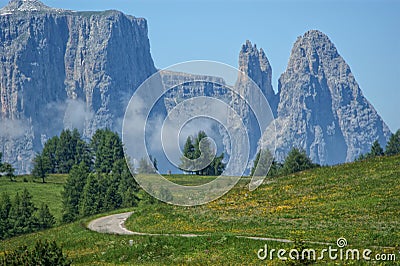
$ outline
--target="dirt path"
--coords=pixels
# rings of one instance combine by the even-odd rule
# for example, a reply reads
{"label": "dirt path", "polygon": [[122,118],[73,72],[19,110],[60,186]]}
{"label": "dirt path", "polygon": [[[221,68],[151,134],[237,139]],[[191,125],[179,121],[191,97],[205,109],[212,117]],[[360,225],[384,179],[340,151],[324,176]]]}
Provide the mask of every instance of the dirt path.
{"label": "dirt path", "polygon": [[[138,232],[134,232],[129,230],[125,228],[124,224],[127,218],[133,214],[133,212],[127,212],[125,213],[115,214],[99,218],[92,221],[88,224],[88,229],[101,233],[115,234],[120,235],[133,235],[156,236],[168,236],[191,237],[198,237],[211,236],[206,234],[202,235],[194,234],[158,234]],[[286,239],[272,238],[252,236],[236,236],[237,238],[241,238],[257,240],[266,241],[271,241],[287,243],[293,242],[292,240]],[[306,242],[312,244],[335,245],[331,243],[315,242]]]}
{"label": "dirt path", "polygon": [[156,236],[170,236],[191,237],[195,237],[206,236],[208,235],[185,234],[156,234],[150,233],[134,232],[126,229],[124,224],[126,220],[129,216],[133,214],[133,212],[128,212],[124,213],[116,214],[99,218],[92,221],[88,225],[88,229],[101,233],[115,234],[120,235],[133,235]]}

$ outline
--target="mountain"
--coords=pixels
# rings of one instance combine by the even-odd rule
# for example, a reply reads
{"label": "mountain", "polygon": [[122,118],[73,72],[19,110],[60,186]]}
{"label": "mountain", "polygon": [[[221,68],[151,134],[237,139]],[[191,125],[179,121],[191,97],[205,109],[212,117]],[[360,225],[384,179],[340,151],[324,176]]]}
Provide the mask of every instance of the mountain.
{"label": "mountain", "polygon": [[[271,138],[276,136],[277,143],[276,158],[281,161],[292,147],[302,148],[308,153],[313,161],[322,164],[333,164],[351,161],[369,150],[372,144],[376,139],[384,146],[392,133],[373,107],[363,95],[361,90],[354,77],[349,66],[339,54],[335,46],[325,34],[316,30],[310,30],[297,39],[292,49],[287,68],[279,79],[277,96],[279,100],[276,112],[277,116],[275,123],[277,130],[275,136],[271,130],[266,134]],[[263,145],[271,144],[270,140],[265,140]]]}
{"label": "mountain", "polygon": [[[65,128],[78,128],[85,138],[90,138],[97,128],[109,128],[120,133],[123,116],[129,99],[138,86],[156,71],[150,52],[146,20],[112,10],[101,12],[80,12],[51,8],[36,0],[13,0],[0,11],[0,151],[5,161],[12,163],[19,173],[29,172],[34,155],[41,150],[45,141]],[[264,51],[248,40],[241,48],[239,55],[239,73],[234,86],[259,109],[262,105],[262,95],[255,93],[255,83],[270,103],[271,111],[265,112],[265,120],[271,120],[269,112],[275,116],[274,124],[277,130],[268,129],[261,140],[262,133],[258,128],[258,121],[246,102],[228,89],[221,78],[206,76],[206,82],[197,82],[198,75],[165,71],[161,74],[164,85],[183,83],[164,95],[163,104],[157,111],[164,114],[185,99],[197,96],[207,96],[216,97],[230,105],[241,118],[250,135],[250,155],[254,155],[258,147],[277,145],[276,158],[282,160],[292,147],[303,148],[315,162],[323,164],[335,164],[353,160],[359,155],[368,151],[372,143],[377,139],[383,146],[391,134],[388,128],[371,104],[365,99],[349,67],[326,35],[313,29],[298,38],[293,47],[287,68],[278,81],[278,94],[272,88],[272,68]],[[229,156],[228,135],[219,127],[212,126],[222,137]],[[240,125],[233,119],[227,129],[236,130]],[[232,139],[232,143],[242,143],[244,139]]]}
{"label": "mountain", "polygon": [[0,96],[0,147],[4,160],[13,164],[21,174],[29,171],[31,161],[35,152],[40,151],[44,142],[65,128],[79,128],[85,138],[89,138],[97,128],[107,127],[117,131],[121,131],[121,122],[128,100],[137,87],[148,77],[156,71],[150,52],[149,40],[147,34],[147,23],[145,19],[126,15],[118,11],[90,12],[77,12],[51,8],[35,0],[12,0],[8,5],[0,10]]}
{"label": "mountain", "polygon": [[[269,102],[271,108],[276,116],[277,96],[274,91],[272,85],[272,68],[266,55],[262,48],[258,49],[257,48],[256,44],[252,45],[252,44],[248,39],[244,45],[243,43],[241,50],[239,54],[239,70],[247,75],[239,75],[238,80],[236,86],[243,88],[245,87],[247,82],[246,78],[248,77],[254,81],[256,85],[260,88],[262,92]],[[250,92],[246,94],[251,94],[251,90]]]}

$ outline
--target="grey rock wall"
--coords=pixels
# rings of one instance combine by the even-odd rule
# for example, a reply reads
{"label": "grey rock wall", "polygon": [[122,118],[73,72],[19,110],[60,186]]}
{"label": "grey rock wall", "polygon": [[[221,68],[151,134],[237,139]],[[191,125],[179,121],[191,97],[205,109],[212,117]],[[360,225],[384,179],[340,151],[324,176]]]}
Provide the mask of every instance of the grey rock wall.
{"label": "grey rock wall", "polygon": [[[1,121],[0,148],[5,160],[11,163],[22,173],[29,171],[30,163],[35,152],[40,151],[44,140],[60,132],[64,128],[79,128],[85,138],[89,138],[97,128],[107,127],[117,131],[121,131],[121,124],[126,105],[135,89],[148,77],[156,71],[150,52],[150,47],[147,35],[147,23],[145,19],[125,15],[117,11],[91,12],[77,12],[50,8],[35,0],[13,0],[7,6],[0,10],[0,91],[0,117]],[[8,125],[15,123],[25,125],[16,129]]]}

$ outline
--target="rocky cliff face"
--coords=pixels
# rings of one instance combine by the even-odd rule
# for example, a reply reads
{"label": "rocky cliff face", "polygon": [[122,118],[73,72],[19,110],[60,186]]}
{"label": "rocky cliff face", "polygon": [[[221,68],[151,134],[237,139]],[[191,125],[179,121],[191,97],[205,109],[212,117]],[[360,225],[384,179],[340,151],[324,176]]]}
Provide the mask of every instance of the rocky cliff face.
{"label": "rocky cliff face", "polygon": [[267,57],[262,48],[258,50],[256,44],[252,45],[248,39],[244,45],[243,43],[241,50],[239,54],[239,70],[247,75],[239,75],[238,80],[236,85],[248,96],[251,97],[251,91],[245,91],[248,86],[248,82],[247,77],[251,78],[260,89],[269,102],[274,115],[276,115],[277,97],[273,89],[272,84],[272,69],[269,62]]}
{"label": "rocky cliff face", "polygon": [[361,154],[367,152],[376,139],[383,145],[386,143],[391,133],[386,125],[370,103],[364,97],[350,69],[333,44],[326,35],[318,31],[312,30],[298,38],[293,47],[286,71],[280,76],[278,92],[279,101],[276,120],[278,148],[276,153],[277,159],[282,160],[292,147],[303,148],[309,154],[313,161],[323,164],[334,164],[353,160]]}
{"label": "rocky cliff face", "polygon": [[3,152],[5,160],[12,163],[20,173],[27,172],[35,151],[39,151],[47,138],[59,133],[64,128],[79,128],[85,137],[90,137],[97,128],[107,127],[119,131],[126,104],[134,91],[146,78],[156,71],[150,53],[149,41],[147,35],[147,24],[145,19],[125,15],[117,11],[93,12],[76,12],[50,8],[35,0],[12,0],[8,5],[0,10],[0,101],[0,152]]}
{"label": "rocky cliff face", "polygon": [[166,110],[168,111],[172,110],[175,106],[184,100],[189,99],[194,97],[203,96],[214,97],[220,99],[229,99],[224,102],[228,102],[230,98],[230,92],[225,86],[225,82],[222,78],[218,77],[209,76],[203,75],[197,75],[179,72],[176,72],[163,70],[161,72],[162,82],[165,88],[170,88],[163,98]]}
{"label": "rocky cliff face", "polygon": [[[240,98],[233,95],[233,100],[231,101],[231,105],[242,118],[248,132],[250,144],[250,155],[252,159],[256,155],[259,140],[262,134],[259,123],[252,109],[250,108],[261,109],[262,103],[261,95],[256,93],[255,91],[260,89],[262,94],[268,101],[272,112],[268,112],[265,110],[264,115],[269,117],[270,122],[276,114],[277,96],[276,96],[272,87],[272,69],[268,60],[262,48],[258,49],[256,45],[247,40],[245,44],[243,44],[239,54],[239,69],[240,71],[235,85],[241,95],[250,100],[253,106],[250,107],[247,103]],[[232,125],[231,128],[237,128],[239,125]],[[241,140],[233,140],[234,142],[241,143]],[[247,158],[242,158],[242,160],[247,160]],[[244,146],[244,144],[238,146]]]}
{"label": "rocky cliff face", "polygon": [[[5,160],[13,164],[20,173],[28,172],[35,152],[40,151],[46,139],[60,133],[63,128],[78,128],[87,139],[98,129],[106,127],[119,131],[126,106],[133,92],[144,80],[156,71],[150,53],[146,20],[125,15],[117,11],[93,12],[77,12],[50,8],[36,0],[13,0],[0,11],[0,148]],[[274,93],[271,83],[272,69],[264,52],[248,41],[242,46],[239,57],[239,69],[246,74],[258,85],[270,104],[277,129],[276,136],[268,131],[259,145],[268,146],[271,142],[266,138],[277,137],[276,158],[281,161],[292,147],[304,148],[314,161],[323,164],[331,164],[349,161],[368,151],[373,141],[377,139],[384,145],[391,132],[369,102],[364,97],[350,69],[327,36],[318,31],[309,31],[297,40],[293,47],[287,69],[279,79],[278,95]],[[261,132],[257,132],[257,121],[247,105],[223,86],[224,81],[215,77],[208,77],[209,81],[192,86],[178,86],[166,95],[161,112],[165,112],[184,99],[202,95],[217,97],[230,104],[242,118],[252,137],[251,154],[255,153]],[[240,73],[235,85],[242,93],[258,104],[249,79]],[[181,73],[165,72],[162,76],[164,84],[190,81],[194,76]]]}

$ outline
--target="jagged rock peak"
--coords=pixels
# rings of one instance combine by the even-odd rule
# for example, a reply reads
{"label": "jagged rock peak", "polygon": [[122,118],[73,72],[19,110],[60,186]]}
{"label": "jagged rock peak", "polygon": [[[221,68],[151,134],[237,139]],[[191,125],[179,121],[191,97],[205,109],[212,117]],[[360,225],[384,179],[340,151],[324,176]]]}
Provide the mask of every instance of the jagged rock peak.
{"label": "jagged rock peak", "polygon": [[276,155],[282,161],[292,147],[302,148],[308,153],[313,161],[322,164],[334,164],[352,161],[361,154],[368,152],[373,142],[377,139],[384,146],[391,134],[389,129],[377,112],[364,96],[348,65],[338,52],[336,48],[326,34],[316,30],[312,30],[297,38],[292,50],[286,71],[280,76],[278,89],[279,97],[276,125],[277,131],[276,137],[278,141]]}
{"label": "jagged rock peak", "polygon": [[57,9],[47,6],[41,2],[37,0],[11,0],[6,6],[1,9],[1,13],[10,12],[14,12],[18,11],[22,12],[43,11],[49,12],[50,11],[61,11],[61,9]]}
{"label": "jagged rock peak", "polygon": [[[272,75],[272,69],[268,59],[262,48],[260,48],[259,53],[259,58],[261,70],[266,71],[270,74],[269,75]],[[271,76],[269,77],[271,80]]]}
{"label": "jagged rock peak", "polygon": [[[316,30],[311,30],[306,32],[303,36],[299,36],[293,46],[291,53],[287,70],[287,72],[295,72],[299,71],[301,72],[305,71],[314,74],[322,74],[324,68],[331,68],[325,64],[335,61],[335,65],[336,64],[346,65],[344,61],[340,56],[335,46],[328,36],[320,31]],[[348,68],[347,72],[351,72]]]}
{"label": "jagged rock peak", "polygon": [[265,53],[261,47],[259,51],[256,44],[252,45],[252,43],[248,40],[246,40],[246,43],[242,45],[242,48],[240,52],[239,65],[240,70],[245,72],[247,68],[251,65],[258,65],[260,66],[262,71],[268,71],[271,75],[272,73],[272,69],[270,65],[269,61]]}
{"label": "jagged rock peak", "polygon": [[[273,90],[272,85],[272,69],[268,59],[263,49],[262,48],[258,49],[255,43],[254,46],[248,39],[242,46],[239,56],[239,70],[244,73],[254,81],[263,92],[270,104],[273,111],[275,115],[276,109],[276,96]],[[238,82],[239,86],[243,86],[247,81],[245,77],[239,77]]]}
{"label": "jagged rock peak", "polygon": [[323,40],[331,42],[326,34],[318,30],[308,30],[310,31],[305,32],[302,37],[298,37],[301,38],[303,38],[308,39],[306,38],[313,40]]}
{"label": "jagged rock peak", "polygon": [[339,56],[338,52],[334,44],[329,38],[327,35],[320,31],[316,30],[311,30],[306,32],[303,36],[298,37],[296,42],[294,45],[294,47],[301,45],[301,46],[320,51],[331,52],[334,56]]}
{"label": "jagged rock peak", "polygon": [[246,40],[245,44],[242,45],[241,53],[242,52],[248,52],[252,50],[257,49],[256,44],[255,44],[253,48],[253,46],[250,40]]}

